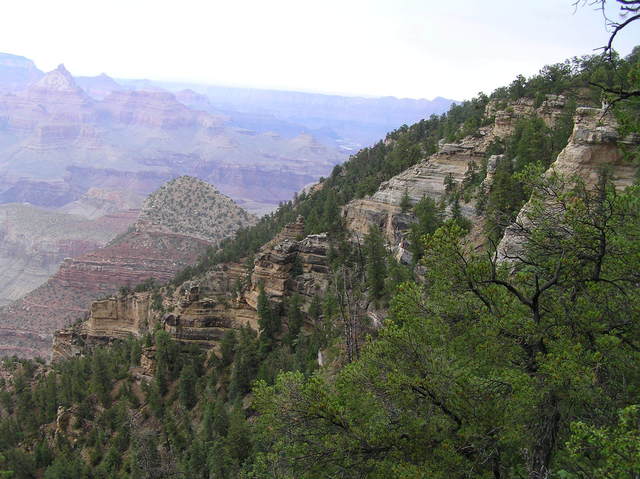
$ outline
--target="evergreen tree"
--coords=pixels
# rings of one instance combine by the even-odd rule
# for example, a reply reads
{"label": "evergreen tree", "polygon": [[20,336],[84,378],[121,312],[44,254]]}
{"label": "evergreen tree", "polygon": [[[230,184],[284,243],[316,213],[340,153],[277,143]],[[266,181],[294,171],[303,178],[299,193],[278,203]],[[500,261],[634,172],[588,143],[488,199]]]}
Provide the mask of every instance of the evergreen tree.
{"label": "evergreen tree", "polygon": [[406,187],[401,198],[399,207],[400,206],[402,213],[404,213],[408,212],[411,208],[411,200]]}
{"label": "evergreen tree", "polygon": [[186,409],[190,409],[196,404],[196,374],[194,366],[190,363],[187,363],[182,369],[179,379],[178,387],[179,399]]}
{"label": "evergreen tree", "polygon": [[387,274],[387,267],[386,262],[387,252],[384,243],[384,239],[379,228],[375,226],[371,226],[368,233],[364,239],[364,249],[366,257],[366,281],[369,297],[377,303],[383,298],[385,291],[385,282]]}
{"label": "evergreen tree", "polygon": [[260,333],[260,344],[262,353],[266,353],[271,350],[277,339],[277,336],[281,329],[281,323],[280,318],[276,311],[273,309],[262,284],[259,289],[259,294],[257,304],[257,311],[259,319]]}

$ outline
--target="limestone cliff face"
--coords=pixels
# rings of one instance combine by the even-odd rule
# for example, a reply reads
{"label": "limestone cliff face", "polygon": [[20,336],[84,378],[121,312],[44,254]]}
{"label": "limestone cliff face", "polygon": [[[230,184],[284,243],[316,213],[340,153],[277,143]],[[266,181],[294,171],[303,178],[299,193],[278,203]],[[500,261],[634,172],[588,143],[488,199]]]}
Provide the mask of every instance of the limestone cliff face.
{"label": "limestone cliff face", "polygon": [[[581,107],[577,109],[574,120],[574,128],[567,145],[561,152],[547,173],[555,172],[567,178],[578,177],[590,188],[597,184],[600,173],[606,167],[616,187],[622,189],[632,184],[636,177],[638,167],[623,160],[619,146],[620,139],[617,130],[617,123],[611,112],[602,109]],[[523,239],[518,233],[518,229],[515,225],[507,228],[498,248],[499,258],[504,260],[515,255],[522,247]],[[518,215],[515,223],[524,226],[531,223],[528,217],[529,205],[527,202]]]}
{"label": "limestone cliff face", "polygon": [[[472,162],[479,167],[489,147],[495,140],[507,138],[514,132],[518,119],[532,115],[540,117],[551,127],[561,114],[566,102],[563,96],[549,95],[539,108],[535,108],[533,99],[521,99],[515,102],[500,104],[494,101],[488,103],[485,110],[485,119],[493,122],[488,126],[481,127],[475,135],[463,138],[459,143],[451,144],[441,142],[438,152],[425,159],[382,184],[374,194],[367,198],[354,200],[345,206],[342,213],[347,228],[356,238],[361,238],[368,233],[369,226],[376,225],[381,228],[389,244],[396,249],[399,258],[406,257],[407,254],[403,246],[405,233],[415,219],[411,212],[403,213],[399,205],[405,192],[409,196],[411,204],[416,204],[422,197],[427,196],[438,202],[445,196],[445,179],[448,175],[457,183],[461,183],[467,170]],[[477,224],[479,220],[475,214],[475,200],[468,203],[460,202],[462,214]]]}
{"label": "limestone cliff face", "polygon": [[298,293],[304,298],[310,299],[314,295],[326,290],[329,269],[327,257],[329,248],[328,240],[326,234],[312,235],[303,238],[304,230],[304,221],[301,217],[294,223],[287,225],[275,239],[263,246],[256,255],[249,289],[245,294],[246,301],[252,308],[256,308],[261,286],[271,301],[280,302],[287,296],[293,293]]}
{"label": "limestone cliff face", "polygon": [[52,354],[54,358],[68,358],[76,356],[82,353],[88,345],[104,344],[113,340],[126,338],[131,335],[138,337],[147,330],[146,326],[150,316],[150,292],[132,294],[122,297],[116,297],[93,302],[88,320],[69,328],[57,331],[54,336]]}
{"label": "limestone cliff face", "polygon": [[[96,301],[92,304],[89,318],[80,324],[55,332],[52,356],[54,360],[82,354],[89,348],[131,335],[137,338],[152,330],[158,325],[180,342],[215,350],[226,331],[246,326],[258,330],[257,299],[262,284],[271,301],[277,303],[294,294],[302,295],[304,309],[313,297],[326,291],[328,280],[328,243],[326,235],[311,235],[303,238],[304,220],[300,218],[294,223],[287,225],[275,239],[265,245],[256,256],[252,270],[239,263],[228,263],[220,265],[196,280],[187,282],[174,291],[168,288],[163,289],[161,305],[152,305],[153,299],[149,293],[137,293]],[[149,364],[147,369],[152,370],[154,352],[150,350],[145,352]]]}

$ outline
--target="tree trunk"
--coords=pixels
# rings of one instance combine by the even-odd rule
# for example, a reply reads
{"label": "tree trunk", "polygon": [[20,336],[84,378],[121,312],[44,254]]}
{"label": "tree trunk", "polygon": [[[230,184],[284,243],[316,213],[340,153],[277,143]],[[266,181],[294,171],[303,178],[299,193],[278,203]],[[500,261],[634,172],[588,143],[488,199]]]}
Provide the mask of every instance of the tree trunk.
{"label": "tree trunk", "polygon": [[550,473],[549,468],[555,447],[560,423],[561,416],[558,407],[558,401],[555,394],[551,394],[547,401],[540,405],[540,422],[536,425],[535,430],[536,443],[533,447],[529,461],[529,479],[548,479]]}

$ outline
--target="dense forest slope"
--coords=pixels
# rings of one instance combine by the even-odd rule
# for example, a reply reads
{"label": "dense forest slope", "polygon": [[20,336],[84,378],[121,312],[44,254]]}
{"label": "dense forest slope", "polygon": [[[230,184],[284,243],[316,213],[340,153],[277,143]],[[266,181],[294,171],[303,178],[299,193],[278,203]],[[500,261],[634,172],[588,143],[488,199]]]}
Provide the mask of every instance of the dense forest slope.
{"label": "dense forest slope", "polygon": [[[601,57],[586,57],[547,67],[530,79],[519,77],[511,85],[452,108],[448,114],[401,128],[334,169],[328,178],[207,254],[162,286],[147,285],[92,305],[90,319],[56,334],[54,363],[8,360],[2,366],[1,468],[16,477],[354,478],[509,477],[547,478],[628,477],[638,471],[638,353],[640,346],[638,280],[640,198],[636,181],[640,105],[634,100],[601,109],[602,91],[588,83],[595,80],[616,87],[636,77],[638,50],[627,59],[615,59],[615,69]],[[518,247],[502,255],[498,245],[506,233]]]}

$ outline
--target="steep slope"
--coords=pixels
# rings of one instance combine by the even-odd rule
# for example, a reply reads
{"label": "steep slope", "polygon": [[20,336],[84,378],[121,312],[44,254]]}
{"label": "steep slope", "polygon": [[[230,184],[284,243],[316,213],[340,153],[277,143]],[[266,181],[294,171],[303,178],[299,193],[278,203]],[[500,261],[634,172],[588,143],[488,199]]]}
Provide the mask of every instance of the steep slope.
{"label": "steep slope", "polygon": [[25,204],[0,204],[0,268],[3,272],[0,282],[0,305],[4,305],[20,297],[44,283],[58,268],[60,264],[65,258],[78,256],[103,246],[117,235],[124,232],[136,219],[138,211],[134,210],[116,212],[93,219],[44,210]]}
{"label": "steep slope", "polygon": [[[140,218],[131,229],[104,247],[78,257],[66,259],[55,274],[44,284],[0,311],[0,346],[5,352],[31,356],[47,354],[52,332],[83,316],[92,300],[113,293],[121,287],[132,287],[150,279],[162,282],[169,280],[185,266],[194,263],[205,250],[232,234],[238,229],[253,224],[255,219],[211,186],[195,178],[182,177],[169,183],[147,198],[140,214]],[[184,226],[190,231],[181,231]]]}
{"label": "steep slope", "polygon": [[[478,170],[483,166],[488,175],[483,186],[490,188],[492,168],[495,164],[496,158],[489,159],[487,153],[493,145],[508,140],[515,131],[518,120],[533,117],[541,118],[551,129],[567,103],[563,96],[549,95],[539,107],[535,109],[533,99],[523,98],[511,103],[506,103],[493,100],[487,103],[483,113],[483,123],[489,123],[470,135],[466,136],[456,143],[439,142],[437,152],[382,184],[375,193],[365,198],[353,200],[343,208],[342,214],[347,230],[362,239],[373,225],[381,228],[389,244],[394,246],[398,254],[408,260],[407,252],[404,250],[407,230],[416,219],[410,207],[415,205],[425,196],[444,206],[448,198],[447,181],[451,185],[462,185],[470,171]],[[461,213],[479,227],[482,220],[476,212],[476,198],[472,197],[459,202]],[[401,204],[404,197],[408,198],[409,209],[404,212]],[[450,213],[451,204],[446,205]]]}

